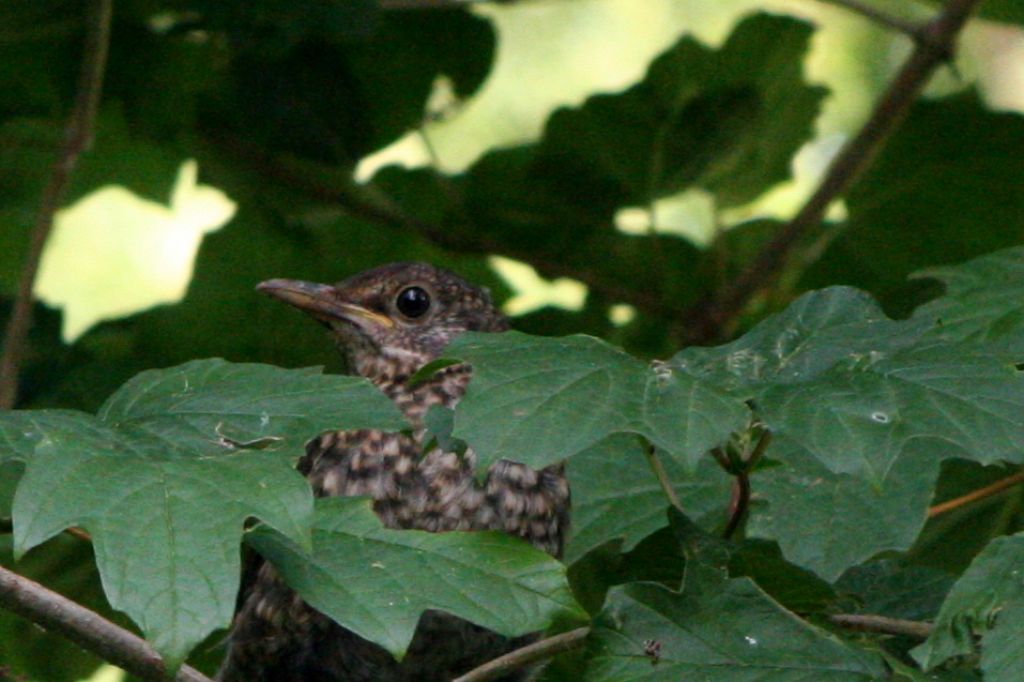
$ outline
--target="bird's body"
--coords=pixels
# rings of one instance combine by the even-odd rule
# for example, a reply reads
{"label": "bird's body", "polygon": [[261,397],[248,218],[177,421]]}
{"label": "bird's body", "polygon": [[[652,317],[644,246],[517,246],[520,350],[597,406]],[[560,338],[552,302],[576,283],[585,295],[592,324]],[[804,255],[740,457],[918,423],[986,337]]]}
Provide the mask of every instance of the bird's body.
{"label": "bird's body", "polygon": [[[370,496],[376,512],[387,527],[433,531],[498,529],[520,536],[559,557],[568,520],[570,490],[559,466],[536,471],[515,462],[499,461],[488,472],[482,485],[474,477],[475,456],[471,450],[461,456],[435,448],[425,453],[424,415],[432,405],[454,406],[464,393],[472,372],[466,364],[448,367],[412,386],[409,379],[423,366],[437,357],[450,340],[464,331],[504,332],[508,325],[484,292],[448,272],[423,264],[393,264],[363,273],[332,287],[280,280],[264,283],[260,288],[314,315],[331,328],[355,372],[370,379],[396,402],[416,429],[410,435],[362,430],[325,433],[312,441],[299,465],[318,496]],[[446,614],[426,611],[406,656],[399,664],[384,650],[337,625],[305,603],[278,578],[272,566],[264,563],[243,599],[233,628],[229,653],[218,679],[224,682],[298,682],[447,680],[513,648],[518,643]]]}

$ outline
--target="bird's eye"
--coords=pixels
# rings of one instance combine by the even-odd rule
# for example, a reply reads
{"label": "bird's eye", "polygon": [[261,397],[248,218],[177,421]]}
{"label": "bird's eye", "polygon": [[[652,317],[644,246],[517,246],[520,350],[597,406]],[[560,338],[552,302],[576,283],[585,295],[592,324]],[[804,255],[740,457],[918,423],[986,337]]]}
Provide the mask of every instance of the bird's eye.
{"label": "bird's eye", "polygon": [[395,304],[399,312],[409,318],[418,318],[422,316],[429,310],[431,303],[430,296],[422,287],[412,286],[404,289],[398,294]]}

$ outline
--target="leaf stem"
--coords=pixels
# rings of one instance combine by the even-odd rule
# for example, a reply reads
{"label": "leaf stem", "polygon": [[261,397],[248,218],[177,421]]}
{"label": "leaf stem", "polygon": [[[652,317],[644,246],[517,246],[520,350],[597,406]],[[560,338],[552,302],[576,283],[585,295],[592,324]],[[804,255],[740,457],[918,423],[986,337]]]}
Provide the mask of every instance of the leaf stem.
{"label": "leaf stem", "polygon": [[[91,652],[144,680],[156,682],[168,680],[163,661],[146,641],[95,613],[31,580],[0,567],[0,606],[17,614],[46,629],[60,634]],[[174,678],[178,682],[212,682],[209,677],[184,664]]]}
{"label": "leaf stem", "polygon": [[590,631],[590,627],[583,627],[535,642],[490,661],[457,678],[452,682],[485,682],[496,679],[531,664],[580,647]]}
{"label": "leaf stem", "polygon": [[661,461],[656,452],[655,446],[648,442],[645,449],[645,454],[649,465],[656,477],[662,489],[672,506],[681,512],[685,513],[682,505],[673,487],[670,479]]}
{"label": "leaf stem", "polygon": [[911,637],[919,639],[927,639],[934,629],[934,624],[927,622],[913,621],[868,614],[836,614],[829,616],[829,620],[836,625],[862,631]]}
{"label": "leaf stem", "polygon": [[[730,517],[722,536],[726,539],[730,539],[747,515],[751,493],[751,488],[749,475],[763,455],[771,441],[771,432],[765,429],[751,454],[743,460],[742,467],[735,474],[732,499],[730,503]],[[721,457],[725,457],[725,453],[720,453]]]}
{"label": "leaf stem", "polygon": [[885,27],[904,34],[916,41],[921,40],[924,33],[924,26],[915,22],[906,20],[899,17],[893,16],[860,0],[821,0],[822,2],[844,8],[860,15]]}
{"label": "leaf stem", "polygon": [[1000,480],[990,485],[958,497],[933,506],[928,509],[927,518],[933,518],[970,504],[992,496],[1014,486],[1024,483],[1024,469],[1013,475]]}
{"label": "leaf stem", "polygon": [[728,335],[731,326],[757,294],[773,284],[779,277],[796,249],[810,232],[821,223],[828,207],[848,190],[875,159],[889,138],[902,122],[937,66],[950,59],[957,35],[981,0],[949,0],[944,9],[933,19],[921,27],[921,36],[912,52],[878,101],[867,121],[834,158],[816,190],[793,218],[769,241],[730,286],[712,293],[691,307],[683,317],[690,343],[698,344],[714,342]]}
{"label": "leaf stem", "polygon": [[42,195],[39,213],[30,236],[30,242],[12,311],[5,330],[3,354],[0,358],[0,409],[11,409],[17,401],[19,374],[32,317],[33,290],[43,250],[52,228],[54,217],[70,184],[70,179],[80,154],[92,145],[93,130],[101,92],[108,51],[113,0],[94,0],[91,9],[91,18],[88,24],[82,68],[74,108],[65,128],[65,139]]}

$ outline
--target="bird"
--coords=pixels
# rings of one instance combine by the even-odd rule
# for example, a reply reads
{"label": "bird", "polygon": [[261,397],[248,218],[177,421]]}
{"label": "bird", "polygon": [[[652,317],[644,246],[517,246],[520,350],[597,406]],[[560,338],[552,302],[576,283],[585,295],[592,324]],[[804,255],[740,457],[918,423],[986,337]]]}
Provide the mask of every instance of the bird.
{"label": "bird", "polygon": [[[522,538],[559,559],[570,523],[571,494],[562,463],[536,470],[514,461],[500,460],[490,467],[481,483],[475,473],[476,456],[471,447],[461,454],[440,450],[424,428],[425,413],[434,405],[454,407],[465,393],[473,369],[465,363],[445,367],[424,381],[411,381],[418,370],[439,357],[453,339],[466,332],[502,333],[510,326],[485,290],[442,268],[422,262],[400,262],[379,266],[332,285],[277,278],[260,283],[257,289],[308,314],[325,327],[345,356],[350,372],[369,379],[400,408],[414,429],[407,433],[388,433],[367,429],[328,432],[311,439],[297,467],[308,479],[316,496],[369,496],[384,527],[439,532],[462,530],[499,530]],[[532,640],[531,635],[510,639],[440,611],[425,611],[403,661],[397,662],[387,651],[339,625],[307,604],[284,583],[270,563],[257,561],[241,589],[226,656],[217,677],[220,682],[445,682]],[[501,678],[508,681],[527,679],[529,670]]]}

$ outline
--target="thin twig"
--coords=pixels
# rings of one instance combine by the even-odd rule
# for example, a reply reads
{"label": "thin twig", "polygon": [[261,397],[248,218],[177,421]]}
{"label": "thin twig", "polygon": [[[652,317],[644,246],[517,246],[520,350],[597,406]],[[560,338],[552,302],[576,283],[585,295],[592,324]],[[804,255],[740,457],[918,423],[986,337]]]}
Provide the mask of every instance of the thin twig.
{"label": "thin twig", "polygon": [[1024,482],[1024,470],[1000,480],[990,485],[961,496],[930,507],[927,513],[927,518],[933,518],[975,502],[992,496]]}
{"label": "thin twig", "polygon": [[[70,527],[65,530],[65,532],[81,540],[88,542],[92,541],[91,535],[88,532],[81,528],[75,527]],[[13,530],[13,519],[9,518],[0,518],[0,535],[12,534]]]}
{"label": "thin twig", "polygon": [[[142,679],[163,682],[168,679],[162,659],[144,640],[95,613],[31,580],[0,567],[0,606],[15,613],[48,630],[60,634],[98,656]],[[182,666],[174,679],[178,682],[213,682],[207,677],[190,666]]]}
{"label": "thin twig", "polygon": [[649,465],[656,477],[661,487],[672,506],[681,512],[685,513],[682,505],[673,487],[670,479],[661,461],[656,452],[655,446],[648,443],[645,449],[645,454]]}
{"label": "thin twig", "polygon": [[686,314],[684,327],[692,343],[707,343],[719,340],[728,333],[731,323],[743,312],[750,300],[777,280],[793,252],[811,230],[820,224],[829,205],[848,190],[879,153],[886,142],[906,116],[935,69],[950,58],[956,36],[981,0],[949,0],[944,10],[933,20],[923,26],[922,38],[879,100],[868,120],[832,161],[817,189],[798,212],[761,251],[730,286],[697,303]]}
{"label": "thin twig", "polygon": [[927,639],[934,629],[934,625],[928,622],[912,621],[867,614],[836,614],[828,617],[832,623],[848,628],[862,631],[911,637],[919,639]]}
{"label": "thin twig", "polygon": [[54,216],[65,195],[80,154],[91,146],[95,119],[100,98],[108,51],[113,0],[93,0],[86,38],[82,69],[73,111],[65,129],[65,140],[43,193],[38,217],[31,233],[29,246],[12,311],[5,331],[3,355],[0,359],[0,409],[11,409],[17,400],[19,372],[24,353],[27,335],[31,325],[34,285],[42,253],[53,224]]}
{"label": "thin twig", "polygon": [[891,15],[860,0],[820,0],[826,3],[841,7],[863,16],[885,27],[902,33],[915,40],[922,40],[924,34],[923,25],[915,22]]}
{"label": "thin twig", "polygon": [[550,658],[556,655],[582,646],[590,631],[590,627],[581,627],[531,644],[492,660],[453,680],[453,682],[484,682],[498,678],[536,662]]}

